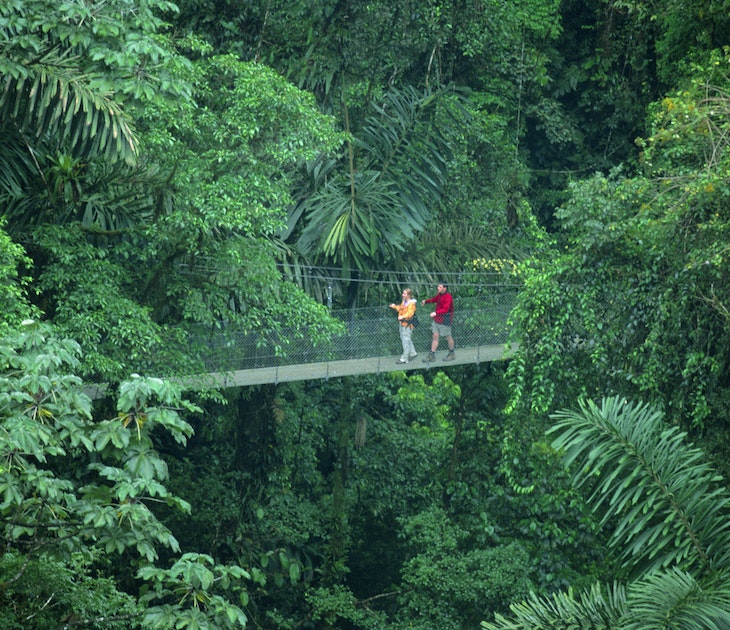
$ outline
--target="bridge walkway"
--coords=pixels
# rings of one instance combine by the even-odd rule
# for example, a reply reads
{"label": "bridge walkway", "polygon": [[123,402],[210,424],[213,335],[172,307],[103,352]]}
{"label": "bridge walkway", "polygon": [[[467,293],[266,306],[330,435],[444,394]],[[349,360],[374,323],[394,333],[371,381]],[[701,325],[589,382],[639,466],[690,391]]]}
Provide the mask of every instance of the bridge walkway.
{"label": "bridge walkway", "polygon": [[436,361],[428,363],[422,361],[428,353],[423,351],[413,360],[406,364],[397,364],[400,354],[384,356],[338,360],[235,370],[228,372],[210,373],[200,377],[191,377],[187,386],[194,387],[209,386],[222,388],[247,386],[271,383],[276,384],[285,382],[334,378],[354,375],[387,373],[392,371],[437,370],[448,368],[456,365],[475,364],[506,359],[516,350],[516,345],[497,344],[460,348],[456,349],[456,359],[444,363],[443,358],[446,354],[445,344],[441,344],[445,347],[438,351]]}
{"label": "bridge walkway", "polygon": [[309,339],[293,331],[281,331],[280,338],[286,341],[278,348],[273,333],[268,339],[224,330],[205,335],[201,343],[205,347],[208,376],[219,387],[227,387],[325,378],[399,370],[430,369],[503,359],[515,350],[507,346],[510,328],[507,320],[517,295],[514,286],[493,287],[484,295],[455,299],[455,320],[451,329],[456,345],[456,361],[443,362],[447,347],[446,340],[440,340],[437,362],[423,363],[431,343],[431,321],[429,315],[433,305],[418,306],[417,313],[420,323],[413,331],[412,339],[420,356],[406,365],[396,364],[401,352],[396,312],[386,306],[334,311],[330,314],[344,323],[345,332],[340,336],[314,346]]}

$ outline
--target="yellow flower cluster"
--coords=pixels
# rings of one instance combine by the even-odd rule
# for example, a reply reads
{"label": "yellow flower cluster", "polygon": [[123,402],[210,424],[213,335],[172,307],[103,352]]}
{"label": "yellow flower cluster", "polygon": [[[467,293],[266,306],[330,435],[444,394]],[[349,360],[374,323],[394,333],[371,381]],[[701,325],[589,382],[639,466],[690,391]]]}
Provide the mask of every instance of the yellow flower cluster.
{"label": "yellow flower cluster", "polygon": [[501,273],[511,275],[518,275],[519,272],[517,264],[514,260],[508,259],[493,259],[479,258],[471,261],[472,271],[477,272],[484,271],[494,273]]}

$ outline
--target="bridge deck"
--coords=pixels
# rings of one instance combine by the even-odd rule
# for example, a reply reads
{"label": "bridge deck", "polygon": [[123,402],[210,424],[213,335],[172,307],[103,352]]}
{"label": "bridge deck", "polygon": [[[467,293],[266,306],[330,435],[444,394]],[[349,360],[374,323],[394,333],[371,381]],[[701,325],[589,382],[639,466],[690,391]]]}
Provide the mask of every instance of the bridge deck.
{"label": "bridge deck", "polygon": [[[447,355],[445,347],[436,353],[436,361],[428,363],[422,362],[427,353],[423,353],[407,364],[398,364],[399,355],[351,359],[236,370],[228,372],[217,372],[192,376],[180,379],[185,389],[227,388],[266,384],[275,384],[295,381],[325,379],[364,374],[376,374],[394,371],[439,370],[459,365],[472,364],[508,359],[517,349],[517,345],[496,344],[461,348],[456,349],[456,359],[445,363],[442,358]],[[84,386],[84,392],[94,400],[106,395],[107,386],[102,384]]]}
{"label": "bridge deck", "polygon": [[447,352],[445,348],[438,351],[436,361],[429,363],[422,362],[427,353],[422,353],[412,361],[406,364],[398,364],[399,355],[386,356],[269,367],[236,370],[231,372],[212,373],[198,378],[192,378],[185,383],[187,387],[238,387],[268,383],[275,383],[317,379],[325,379],[345,376],[389,372],[399,370],[434,369],[443,369],[456,365],[475,364],[508,358],[516,349],[516,344],[510,347],[500,344],[461,348],[457,348],[455,360],[448,362],[442,361]]}

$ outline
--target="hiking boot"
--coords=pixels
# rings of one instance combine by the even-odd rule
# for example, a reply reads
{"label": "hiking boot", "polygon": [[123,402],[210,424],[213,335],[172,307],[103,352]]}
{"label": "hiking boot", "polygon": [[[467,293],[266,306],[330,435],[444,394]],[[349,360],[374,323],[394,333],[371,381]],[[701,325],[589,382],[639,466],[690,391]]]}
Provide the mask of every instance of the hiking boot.
{"label": "hiking boot", "polygon": [[455,359],[455,354],[453,351],[449,351],[447,355],[445,356],[443,360],[446,361],[450,361]]}
{"label": "hiking boot", "polygon": [[435,353],[431,352],[429,352],[429,354],[423,360],[424,363],[427,363],[435,361]]}

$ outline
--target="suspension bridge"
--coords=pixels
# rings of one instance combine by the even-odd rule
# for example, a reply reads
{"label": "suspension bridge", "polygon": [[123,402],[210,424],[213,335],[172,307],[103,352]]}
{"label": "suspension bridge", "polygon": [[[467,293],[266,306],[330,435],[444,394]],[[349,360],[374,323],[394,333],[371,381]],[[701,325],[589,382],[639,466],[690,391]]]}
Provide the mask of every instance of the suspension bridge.
{"label": "suspension bridge", "polygon": [[[452,332],[455,343],[455,361],[443,362],[447,349],[446,339],[441,339],[435,362],[424,362],[430,348],[432,338],[430,314],[433,305],[418,306],[417,313],[420,323],[413,331],[412,337],[419,356],[405,364],[396,363],[402,352],[396,312],[387,306],[330,311],[331,316],[342,322],[343,333],[314,345],[303,331],[283,329],[271,332],[265,337],[224,329],[197,333],[191,343],[204,349],[205,373],[176,379],[187,389],[226,388],[383,373],[399,370],[443,370],[457,365],[476,364],[507,359],[516,349],[516,344],[509,344],[510,327],[507,321],[516,297],[516,287],[497,287],[477,297],[455,298],[455,315]],[[92,398],[103,397],[106,387],[99,385],[85,388]]]}
{"label": "suspension bridge", "polygon": [[[509,332],[508,317],[514,304],[516,292],[514,287],[504,287],[479,297],[455,299],[455,319],[452,332],[456,345],[456,360],[443,362],[447,349],[446,339],[441,339],[435,362],[424,362],[430,348],[432,338],[430,313],[433,305],[418,306],[417,313],[420,324],[413,330],[412,338],[419,356],[405,364],[396,363],[402,352],[396,312],[387,306],[331,311],[331,315],[342,322],[345,333],[314,346],[306,336],[297,339],[293,332],[285,330],[268,339],[229,331],[218,331],[205,339],[207,374],[196,378],[198,386],[235,387],[388,372],[397,370],[442,369],[455,365],[476,364],[508,358],[517,349],[514,344],[508,344]],[[284,339],[285,343],[277,344],[277,339]]]}

